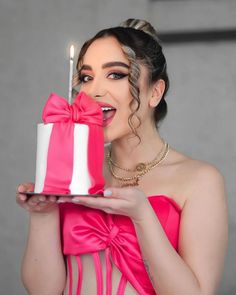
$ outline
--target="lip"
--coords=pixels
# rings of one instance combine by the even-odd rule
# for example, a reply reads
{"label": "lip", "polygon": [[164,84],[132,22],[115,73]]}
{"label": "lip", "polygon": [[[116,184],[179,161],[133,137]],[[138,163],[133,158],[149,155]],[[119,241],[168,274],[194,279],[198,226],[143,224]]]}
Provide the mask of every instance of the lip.
{"label": "lip", "polygon": [[103,119],[103,127],[107,127],[112,121],[116,113],[116,111],[113,112],[115,113],[111,114],[113,115],[108,118],[106,119]]}
{"label": "lip", "polygon": [[115,109],[117,109],[115,107],[107,103],[103,102],[97,102],[97,104],[101,107],[109,107]]}
{"label": "lip", "polygon": [[105,119],[104,117],[103,119],[103,127],[107,127],[112,121],[116,113],[116,108],[110,104],[103,102],[97,102],[101,108],[106,108],[104,107],[111,108],[114,110],[112,115]]}

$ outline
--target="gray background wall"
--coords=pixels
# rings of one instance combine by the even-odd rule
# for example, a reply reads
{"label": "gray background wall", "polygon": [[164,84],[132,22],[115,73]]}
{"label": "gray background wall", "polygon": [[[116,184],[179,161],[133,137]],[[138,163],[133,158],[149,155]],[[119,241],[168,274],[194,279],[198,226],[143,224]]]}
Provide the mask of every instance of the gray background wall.
{"label": "gray background wall", "polygon": [[[162,33],[174,30],[203,29],[236,27],[236,1],[165,1],[125,0],[113,1],[71,0],[67,1],[57,0],[0,0],[0,88],[1,92],[0,103],[0,189],[0,294],[26,294],[20,282],[20,263],[26,240],[28,214],[15,204],[15,192],[17,183],[34,180],[36,139],[36,124],[40,122],[41,110],[50,92],[54,91],[62,95],[67,95],[68,81],[68,61],[65,56],[68,45],[72,40],[79,46],[99,29],[107,26],[116,25],[128,17],[135,17],[147,19]],[[230,235],[224,273],[218,294],[236,294],[235,272],[236,258],[236,230],[235,203],[236,184],[235,180],[236,138],[234,133],[236,104],[235,95],[236,69],[236,52],[235,41],[229,42],[177,44],[164,44],[164,50],[167,58],[171,83],[171,89],[168,96],[169,114],[161,129],[163,136],[177,149],[193,157],[208,161],[218,167],[225,177],[229,209]]]}

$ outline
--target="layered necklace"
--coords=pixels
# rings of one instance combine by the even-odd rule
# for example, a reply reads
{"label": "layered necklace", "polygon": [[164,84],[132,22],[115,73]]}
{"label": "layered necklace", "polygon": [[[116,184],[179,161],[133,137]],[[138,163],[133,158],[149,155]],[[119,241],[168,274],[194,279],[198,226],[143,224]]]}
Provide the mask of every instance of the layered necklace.
{"label": "layered necklace", "polygon": [[[167,156],[169,151],[169,144],[165,141],[161,150],[151,162],[141,162],[136,165],[134,169],[130,169],[121,167],[111,159],[111,150],[108,151],[107,156],[107,160],[110,172],[114,178],[120,182],[122,188],[123,187],[134,186],[138,186],[139,184],[140,179],[152,169],[159,165]],[[120,170],[126,171],[126,173],[132,173],[133,175],[129,177],[125,177],[118,175],[114,172],[114,167],[115,167]]]}

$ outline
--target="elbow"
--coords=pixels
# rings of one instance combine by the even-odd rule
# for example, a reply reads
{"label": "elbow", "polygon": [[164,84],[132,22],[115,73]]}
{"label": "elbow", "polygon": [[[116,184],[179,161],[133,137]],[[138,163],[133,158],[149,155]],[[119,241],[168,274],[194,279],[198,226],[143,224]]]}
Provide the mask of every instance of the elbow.
{"label": "elbow", "polygon": [[48,286],[38,287],[31,284],[23,283],[24,286],[27,292],[27,294],[32,295],[62,295],[64,291],[64,288],[60,288],[53,286]]}
{"label": "elbow", "polygon": [[41,280],[39,279],[41,278],[36,278],[31,275],[26,273],[22,273],[21,278],[23,285],[29,295],[62,295],[65,288],[66,281],[65,277],[55,279]]}
{"label": "elbow", "polygon": [[199,292],[198,290],[197,295],[216,295],[217,293],[217,286],[214,286],[214,284],[205,286],[199,285]]}

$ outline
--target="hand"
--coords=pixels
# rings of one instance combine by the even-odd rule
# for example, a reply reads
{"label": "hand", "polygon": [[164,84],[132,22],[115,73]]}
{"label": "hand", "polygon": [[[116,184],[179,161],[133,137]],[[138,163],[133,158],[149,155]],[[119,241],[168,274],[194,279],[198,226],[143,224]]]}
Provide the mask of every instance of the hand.
{"label": "hand", "polygon": [[107,188],[104,192],[104,197],[96,197],[98,198],[90,197],[74,197],[71,201],[74,203],[79,204],[93,208],[100,209],[107,213],[125,215],[131,218],[135,222],[140,222],[143,218],[145,212],[146,215],[148,210],[152,209],[147,197],[144,192],[139,189],[135,188]]}
{"label": "hand", "polygon": [[23,194],[26,192],[30,192],[34,190],[34,184],[30,183],[23,183],[18,186],[16,197],[16,201],[19,205],[25,209],[30,212],[35,212],[48,213],[58,208],[57,202],[57,198],[54,196],[50,196],[46,197],[45,195],[37,195],[31,196],[28,200],[26,194]]}

